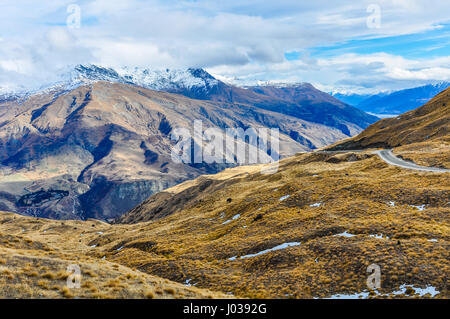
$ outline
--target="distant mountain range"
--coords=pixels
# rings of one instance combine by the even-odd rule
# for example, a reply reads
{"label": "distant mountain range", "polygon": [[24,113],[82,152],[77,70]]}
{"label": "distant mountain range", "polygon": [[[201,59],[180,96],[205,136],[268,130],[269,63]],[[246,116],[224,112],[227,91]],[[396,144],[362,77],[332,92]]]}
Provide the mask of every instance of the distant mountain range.
{"label": "distant mountain range", "polygon": [[388,93],[383,93],[383,92],[376,94],[366,94],[346,93],[332,92],[329,94],[343,102],[353,106],[358,107],[359,104],[369,99],[378,97],[382,97],[388,95]]}
{"label": "distant mountain range", "polygon": [[427,142],[429,145],[432,141],[449,136],[450,130],[450,88],[447,88],[421,107],[392,118],[383,119],[372,125],[357,136],[346,140],[331,147],[332,150],[349,150],[373,148],[392,148],[415,143]]}
{"label": "distant mountain range", "polygon": [[439,83],[426,85],[418,87],[387,93],[381,93],[372,95],[362,94],[364,95],[354,94],[332,93],[333,96],[343,102],[356,107],[366,112],[378,115],[382,117],[392,115],[397,115],[414,109],[424,104],[436,95],[450,86],[450,82],[441,82]]}

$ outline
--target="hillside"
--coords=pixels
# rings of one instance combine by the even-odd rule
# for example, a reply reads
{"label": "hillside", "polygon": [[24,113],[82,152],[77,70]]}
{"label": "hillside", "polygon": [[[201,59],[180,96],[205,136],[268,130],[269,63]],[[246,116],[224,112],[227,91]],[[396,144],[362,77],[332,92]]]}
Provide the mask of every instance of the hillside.
{"label": "hillside", "polygon": [[[446,173],[430,173],[407,170],[388,165],[371,152],[349,153],[325,153],[301,154],[281,161],[279,171],[272,175],[261,175],[258,168],[253,166],[228,169],[214,176],[206,176],[184,183],[153,196],[116,222],[129,224],[130,231],[99,242],[105,250],[114,245],[123,245],[124,249],[107,257],[114,261],[180,282],[188,279],[199,287],[228,291],[243,297],[299,298],[353,296],[369,297],[366,283],[368,266],[374,262],[382,268],[382,289],[372,297],[405,296],[406,287],[410,286],[409,293],[417,296],[426,294],[421,289],[440,292],[439,297],[449,297],[445,279],[449,269],[448,257],[450,226],[446,217],[450,211],[450,184]],[[150,244],[152,248],[148,251],[132,249],[133,245],[143,245]],[[140,228],[139,234],[130,230]]]}
{"label": "hillside", "polygon": [[[3,296],[73,297],[76,292],[64,289],[65,269],[69,263],[81,264],[83,276],[80,297],[181,297],[222,296],[220,292],[237,297],[264,298],[336,298],[349,297],[372,298],[449,297],[446,277],[450,269],[448,258],[450,226],[447,216],[450,212],[450,186],[447,174],[420,172],[389,166],[371,152],[351,153],[338,154],[324,153],[300,154],[281,161],[279,171],[272,175],[262,175],[258,166],[239,167],[184,183],[155,195],[119,220],[128,223],[110,225],[97,221],[56,221],[19,216],[9,213],[0,213],[0,263]],[[381,267],[381,289],[372,292],[366,287],[367,267],[375,263]]]}
{"label": "hillside", "polygon": [[[349,105],[345,104],[328,94],[318,90],[308,83],[303,84],[284,86],[262,86],[248,87],[247,89],[257,94],[280,100],[290,104],[284,106],[276,107],[264,105],[261,107],[273,110],[279,109],[280,112],[298,117],[306,120],[323,124],[340,129],[345,134],[352,137],[359,128],[365,128],[369,125],[375,122],[378,118]],[[232,96],[236,99],[236,95]]]}
{"label": "hillside", "polygon": [[383,119],[370,126],[356,137],[349,139],[328,148],[330,150],[352,150],[370,148],[392,148],[422,142],[431,143],[436,142],[441,143],[448,139],[450,124],[450,88],[440,93],[424,105],[412,111],[405,113],[394,118]]}
{"label": "hillside", "polygon": [[[327,145],[345,137],[338,129],[301,120],[297,118],[247,105],[195,100],[180,95],[146,89],[133,85],[100,81],[68,91],[54,91],[49,93],[32,95],[22,101],[11,101],[0,104],[0,209],[32,216],[65,219],[84,219],[92,217],[102,219],[114,218],[131,209],[154,193],[199,175],[213,173],[233,164],[207,164],[203,165],[177,164],[170,158],[174,143],[171,139],[171,132],[177,128],[187,128],[192,132],[194,120],[201,120],[204,128],[259,127],[276,128],[280,130],[280,155],[285,156]],[[245,144],[246,140],[239,140],[237,144]]]}
{"label": "hillside", "polygon": [[[68,221],[64,222],[25,217],[0,211],[0,298],[91,298],[95,299],[116,298],[227,298],[226,295],[183,285],[150,275],[128,267],[96,257],[94,245],[90,242],[101,234],[111,229],[110,225],[94,220],[84,222],[74,221]],[[67,286],[67,278],[73,274],[68,269],[68,265],[78,265],[80,270],[80,288],[70,290]]]}

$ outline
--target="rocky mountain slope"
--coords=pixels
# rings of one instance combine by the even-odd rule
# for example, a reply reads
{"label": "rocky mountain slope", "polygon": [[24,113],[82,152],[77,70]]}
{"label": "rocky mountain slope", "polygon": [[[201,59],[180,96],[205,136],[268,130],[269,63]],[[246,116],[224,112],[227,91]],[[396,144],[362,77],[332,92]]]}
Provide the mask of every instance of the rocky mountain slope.
{"label": "rocky mountain slope", "polygon": [[327,94],[316,89],[310,84],[306,83],[284,87],[272,86],[262,86],[242,88],[231,85],[218,80],[202,69],[172,70],[159,71],[135,68],[122,70],[120,75],[126,80],[141,86],[157,90],[180,94],[196,99],[207,100],[230,103],[246,104],[296,117],[311,122],[323,124],[341,130],[345,135],[352,136],[377,120],[377,118],[343,103]]}
{"label": "rocky mountain slope", "polygon": [[[359,128],[364,128],[376,121],[376,117],[363,112],[340,101],[326,93],[318,90],[308,83],[284,86],[262,86],[250,87],[247,89],[260,95],[266,96],[281,101],[285,101],[286,105],[279,106],[280,112],[298,117],[309,121],[316,122],[340,129],[345,134],[352,137]],[[273,110],[279,109],[277,107],[269,106],[262,106],[262,107]]]}
{"label": "rocky mountain slope", "polygon": [[[352,136],[377,120],[374,116],[365,113],[334,98],[327,94],[316,89],[311,84],[300,84],[287,87],[267,86],[244,88],[233,86],[216,79],[203,69],[191,68],[184,70],[154,70],[143,68],[122,68],[117,70],[94,65],[78,65],[74,69],[62,73],[60,82],[40,87],[38,92],[55,90],[64,91],[69,91],[82,85],[103,81],[134,85],[154,90],[180,94],[195,99],[250,105],[339,129],[345,135]],[[21,92],[22,98],[29,96],[30,92]],[[10,99],[21,95],[16,93],[9,96]]]}
{"label": "rocky mountain slope", "polygon": [[[355,135],[376,119],[339,101],[307,84],[286,88],[238,88],[219,81],[202,69],[172,70],[153,70],[137,68],[123,68],[118,70],[92,65],[78,65],[72,70],[63,74],[60,82],[40,87],[38,91],[23,92],[1,97],[0,106],[0,209],[19,212],[26,215],[56,218],[114,218],[134,207],[150,195],[180,182],[204,174],[217,172],[230,165],[218,164],[203,164],[189,165],[173,163],[170,156],[174,143],[169,135],[174,128],[185,127],[192,129],[194,120],[202,120],[205,129],[209,127],[218,129],[260,127],[280,129],[280,155],[285,156],[322,147],[346,137]],[[245,139],[238,143],[248,144]]]}
{"label": "rocky mountain slope", "polygon": [[[13,100],[0,104],[0,209],[19,212],[26,215],[65,219],[70,218],[83,219],[91,217],[102,219],[114,218],[129,210],[154,193],[183,181],[204,174],[217,172],[228,165],[222,164],[177,164],[171,158],[171,151],[175,143],[171,138],[172,129],[183,127],[192,129],[194,120],[201,120],[205,129],[209,127],[224,129],[230,127],[257,127],[278,128],[280,132],[280,156],[286,156],[330,144],[346,136],[337,129],[305,121],[294,117],[261,109],[250,105],[194,100],[180,95],[150,90],[134,85],[101,81],[95,81],[68,91],[56,91],[30,96],[23,100]],[[238,143],[248,143],[242,139]]]}
{"label": "rocky mountain slope", "polygon": [[436,96],[426,104],[412,111],[405,113],[394,118],[389,118],[381,120],[369,127],[359,135],[329,148],[331,150],[349,150],[369,148],[391,148],[416,143],[425,142],[430,143],[434,140],[448,137],[450,125],[450,87]]}

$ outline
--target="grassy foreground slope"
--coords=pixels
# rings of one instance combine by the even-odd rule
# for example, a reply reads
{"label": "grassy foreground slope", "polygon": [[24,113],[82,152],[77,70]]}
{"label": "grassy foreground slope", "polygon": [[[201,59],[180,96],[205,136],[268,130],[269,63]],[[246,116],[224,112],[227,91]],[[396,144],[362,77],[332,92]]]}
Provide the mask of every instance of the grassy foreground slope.
{"label": "grassy foreground slope", "polygon": [[[95,244],[90,243],[104,233],[111,232],[112,227],[108,224],[93,220],[84,222],[76,221],[56,221],[20,216],[12,213],[0,212],[0,298],[213,298],[224,297],[224,295],[186,286],[143,273],[138,270],[114,263],[99,257],[95,252]],[[66,267],[74,264],[79,265],[81,272],[80,288],[67,288],[67,279],[72,274]],[[120,232],[120,226],[115,226],[114,231]]]}
{"label": "grassy foreground slope", "polygon": [[[339,154],[321,153],[302,154],[283,160],[277,173],[263,176],[255,166],[230,169],[213,176],[205,176],[154,196],[123,218],[131,224],[108,224],[95,221],[55,221],[26,217],[0,212],[0,296],[5,297],[73,297],[101,298],[172,297],[184,298],[201,297],[221,297],[232,294],[237,297],[296,298],[330,297],[339,294],[369,294],[366,284],[368,266],[375,263],[381,267],[381,287],[373,297],[406,296],[449,297],[448,285],[450,240],[450,182],[447,173],[418,172],[389,166],[369,152]],[[65,288],[67,264],[80,264],[83,276],[81,290]],[[431,289],[427,296],[419,289]]]}

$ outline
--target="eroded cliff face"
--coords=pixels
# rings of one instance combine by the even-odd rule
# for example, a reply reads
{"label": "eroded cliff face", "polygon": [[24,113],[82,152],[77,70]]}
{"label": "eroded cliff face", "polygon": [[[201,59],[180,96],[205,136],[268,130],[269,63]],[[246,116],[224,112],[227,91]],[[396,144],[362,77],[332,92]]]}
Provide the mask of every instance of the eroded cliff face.
{"label": "eroded cliff face", "polygon": [[[195,100],[176,94],[154,91],[131,85],[105,82],[98,82],[69,91],[33,95],[24,100],[9,101],[0,105],[0,209],[28,215],[62,219],[84,219],[88,218],[109,219],[117,217],[136,206],[151,195],[181,182],[205,174],[215,173],[234,164],[187,164],[174,162],[171,158],[171,151],[175,143],[171,138],[172,130],[182,127],[192,131],[194,120],[201,120],[204,128],[215,128],[223,130],[230,127],[259,127],[278,128],[280,132],[280,153],[282,157],[324,146],[346,137],[338,129],[308,122],[286,115],[258,108],[251,105]],[[244,139],[236,143],[247,144]]]}
{"label": "eroded cliff face", "polygon": [[126,182],[112,181],[108,181],[104,178],[99,178],[94,181],[90,190],[80,196],[82,209],[85,213],[87,218],[106,219],[111,219],[121,215],[130,210],[142,202],[150,196],[176,184],[176,180],[147,180]]}
{"label": "eroded cliff face", "polygon": [[153,180],[121,181],[110,181],[105,177],[98,177],[89,185],[70,182],[61,180],[57,181],[46,181],[48,188],[43,188],[34,192],[28,192],[23,195],[15,195],[5,192],[0,193],[1,207],[2,210],[14,211],[28,216],[41,217],[55,219],[81,219],[94,218],[104,220],[109,220],[117,217],[130,210],[153,194],[157,193],[180,182],[175,180],[163,180],[157,179]]}

